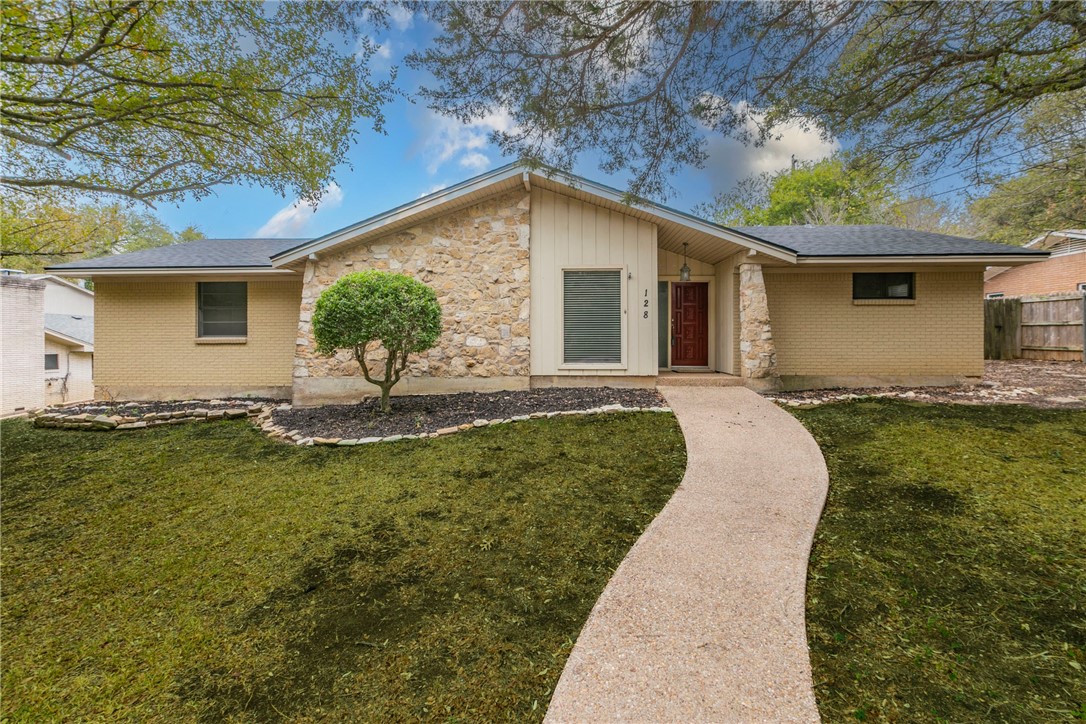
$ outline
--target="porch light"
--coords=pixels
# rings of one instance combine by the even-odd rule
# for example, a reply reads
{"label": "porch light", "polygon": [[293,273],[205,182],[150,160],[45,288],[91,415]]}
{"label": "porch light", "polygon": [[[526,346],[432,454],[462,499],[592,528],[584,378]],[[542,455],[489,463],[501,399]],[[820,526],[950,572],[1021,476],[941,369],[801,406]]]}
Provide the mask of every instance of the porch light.
{"label": "porch light", "polygon": [[679,277],[681,282],[689,282],[691,275],[691,270],[687,263],[687,250],[688,242],[683,242],[684,251],[683,255],[684,257],[684,263],[680,270]]}

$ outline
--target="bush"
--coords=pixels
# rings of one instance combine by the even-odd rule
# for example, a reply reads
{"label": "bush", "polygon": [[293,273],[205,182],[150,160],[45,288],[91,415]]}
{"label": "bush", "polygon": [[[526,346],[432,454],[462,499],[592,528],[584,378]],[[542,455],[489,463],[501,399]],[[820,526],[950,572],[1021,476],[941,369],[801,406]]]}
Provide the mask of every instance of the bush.
{"label": "bush", "polygon": [[[312,323],[318,352],[329,356],[339,349],[351,349],[362,370],[365,379],[381,389],[381,411],[390,411],[390,390],[401,378],[410,354],[426,351],[435,345],[441,333],[441,308],[433,289],[405,275],[375,270],[347,274],[324,291],[316,302]],[[372,376],[366,361],[367,353],[381,345],[387,352],[383,379]]]}

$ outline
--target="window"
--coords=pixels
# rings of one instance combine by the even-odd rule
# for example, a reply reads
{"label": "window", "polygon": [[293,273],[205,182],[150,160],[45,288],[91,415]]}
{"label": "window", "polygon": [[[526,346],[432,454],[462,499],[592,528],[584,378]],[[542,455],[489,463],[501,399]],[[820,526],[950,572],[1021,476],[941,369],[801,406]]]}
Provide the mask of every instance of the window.
{"label": "window", "polygon": [[914,290],[914,273],[853,273],[853,300],[902,299],[915,299]]}
{"label": "window", "polygon": [[1003,292],[993,292],[991,293],[987,293],[985,296],[986,299],[996,299],[1005,297]]}
{"label": "window", "polygon": [[245,337],[247,333],[247,284],[243,282],[199,282],[198,287],[198,337]]}
{"label": "window", "polygon": [[564,270],[563,289],[564,314],[563,318],[564,364],[617,364],[622,362],[622,271],[617,269],[602,270]]}
{"label": "window", "polygon": [[45,354],[44,357],[45,371],[55,371],[59,370],[59,355],[54,353],[55,354]]}
{"label": "window", "polygon": [[1086,282],[1079,282],[1077,286],[1078,291],[1082,292],[1086,292]]}

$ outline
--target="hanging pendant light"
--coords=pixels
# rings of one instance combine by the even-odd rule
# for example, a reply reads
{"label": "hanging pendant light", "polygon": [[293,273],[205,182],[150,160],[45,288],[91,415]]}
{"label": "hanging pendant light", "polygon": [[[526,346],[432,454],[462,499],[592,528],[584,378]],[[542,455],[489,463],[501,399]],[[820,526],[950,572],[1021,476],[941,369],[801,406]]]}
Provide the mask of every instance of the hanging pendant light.
{"label": "hanging pendant light", "polygon": [[684,259],[684,263],[680,270],[679,279],[683,282],[689,282],[691,275],[691,270],[687,263],[687,249],[688,243],[683,242],[684,251],[683,255]]}

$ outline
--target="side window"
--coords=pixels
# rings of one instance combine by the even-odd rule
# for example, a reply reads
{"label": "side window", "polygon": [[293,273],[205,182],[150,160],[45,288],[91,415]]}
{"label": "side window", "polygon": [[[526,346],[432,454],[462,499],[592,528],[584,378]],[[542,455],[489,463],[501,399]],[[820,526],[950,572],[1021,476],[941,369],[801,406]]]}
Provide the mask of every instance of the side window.
{"label": "side window", "polygon": [[915,299],[914,273],[853,273],[853,300],[904,299]]}
{"label": "side window", "polygon": [[247,282],[199,282],[197,290],[198,304],[198,337],[245,337],[247,333]]}
{"label": "side window", "polygon": [[47,371],[54,371],[59,370],[59,355],[55,353],[53,354],[44,354],[44,369]]}

